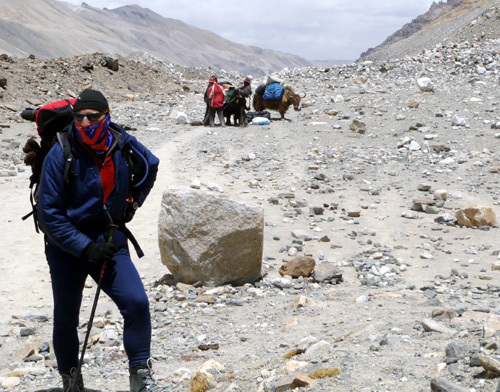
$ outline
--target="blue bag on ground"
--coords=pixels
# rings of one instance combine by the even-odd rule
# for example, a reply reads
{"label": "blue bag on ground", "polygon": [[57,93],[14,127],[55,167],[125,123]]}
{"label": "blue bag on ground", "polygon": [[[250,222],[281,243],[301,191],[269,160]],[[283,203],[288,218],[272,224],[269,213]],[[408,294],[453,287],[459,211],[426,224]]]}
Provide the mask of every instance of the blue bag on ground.
{"label": "blue bag on ground", "polygon": [[284,92],[284,88],[281,84],[277,83],[270,83],[266,88],[263,97],[264,100],[281,100],[282,97]]}

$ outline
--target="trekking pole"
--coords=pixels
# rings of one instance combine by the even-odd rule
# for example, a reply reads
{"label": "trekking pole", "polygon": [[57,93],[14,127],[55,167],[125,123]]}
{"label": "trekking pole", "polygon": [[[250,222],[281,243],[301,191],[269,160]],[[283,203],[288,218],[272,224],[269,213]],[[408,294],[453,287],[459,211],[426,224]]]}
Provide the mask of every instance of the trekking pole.
{"label": "trekking pole", "polygon": [[[71,392],[77,392],[77,384],[83,363],[87,345],[93,322],[101,289],[101,284],[106,270],[107,260],[105,260],[102,266],[95,295],[92,309],[87,327],[87,330],[83,345],[81,354],[77,370],[74,376]],[[111,223],[110,222],[108,235],[107,240],[108,243],[113,243],[116,233],[117,228],[118,230],[118,225]]]}

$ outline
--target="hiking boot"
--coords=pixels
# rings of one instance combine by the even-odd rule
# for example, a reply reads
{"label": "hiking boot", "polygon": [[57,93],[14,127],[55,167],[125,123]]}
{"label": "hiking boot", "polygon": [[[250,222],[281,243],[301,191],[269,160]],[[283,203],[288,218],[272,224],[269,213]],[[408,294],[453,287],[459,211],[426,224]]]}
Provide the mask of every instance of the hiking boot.
{"label": "hiking boot", "polygon": [[62,392],[85,392],[82,375],[80,373],[77,381],[75,391],[72,390],[73,384],[77,370],[75,367],[70,369],[70,371],[66,372],[60,372],[63,381],[63,385]]}
{"label": "hiking boot", "polygon": [[130,392],[166,392],[166,390],[158,386],[155,381],[153,377],[153,373],[151,365],[151,358],[148,361],[142,364],[137,367],[129,369],[130,375]]}

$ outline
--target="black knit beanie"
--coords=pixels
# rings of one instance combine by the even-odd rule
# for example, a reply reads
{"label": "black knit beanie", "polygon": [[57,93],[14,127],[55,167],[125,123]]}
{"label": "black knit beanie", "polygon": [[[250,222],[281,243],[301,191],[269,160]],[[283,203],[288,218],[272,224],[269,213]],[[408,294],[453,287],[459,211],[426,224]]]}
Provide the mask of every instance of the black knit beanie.
{"label": "black knit beanie", "polygon": [[97,110],[101,112],[105,112],[109,111],[109,107],[108,102],[104,96],[100,91],[87,89],[81,92],[75,103],[73,107],[73,112],[77,112],[84,109],[92,109]]}

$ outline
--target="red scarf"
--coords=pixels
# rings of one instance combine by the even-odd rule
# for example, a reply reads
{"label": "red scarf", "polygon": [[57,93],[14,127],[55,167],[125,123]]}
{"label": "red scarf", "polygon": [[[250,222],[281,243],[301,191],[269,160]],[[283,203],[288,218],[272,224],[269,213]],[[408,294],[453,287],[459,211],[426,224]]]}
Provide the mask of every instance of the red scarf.
{"label": "red scarf", "polygon": [[79,139],[82,143],[88,146],[97,153],[101,153],[107,151],[111,145],[112,141],[112,135],[109,130],[110,118],[110,114],[108,113],[105,118],[102,122],[96,125],[87,128],[83,128],[80,126],[75,125],[77,132],[76,132]]}

